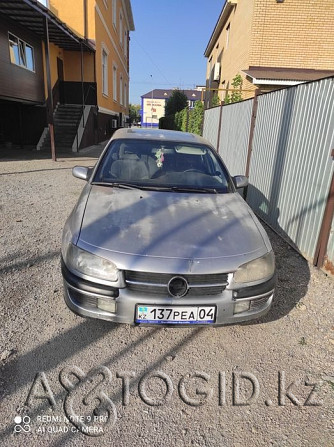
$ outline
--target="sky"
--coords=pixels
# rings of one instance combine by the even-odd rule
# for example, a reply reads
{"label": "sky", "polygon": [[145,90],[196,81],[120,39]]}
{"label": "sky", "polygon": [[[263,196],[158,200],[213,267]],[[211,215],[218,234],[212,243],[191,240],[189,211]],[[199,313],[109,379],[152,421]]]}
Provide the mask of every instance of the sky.
{"label": "sky", "polygon": [[153,89],[164,88],[169,89],[177,87],[181,89],[191,89],[198,85],[205,85],[207,59],[204,56],[204,52],[216,24],[225,1],[221,0],[170,0],[131,0],[135,29],[130,35],[130,104],[141,104],[141,96],[149,92]]}

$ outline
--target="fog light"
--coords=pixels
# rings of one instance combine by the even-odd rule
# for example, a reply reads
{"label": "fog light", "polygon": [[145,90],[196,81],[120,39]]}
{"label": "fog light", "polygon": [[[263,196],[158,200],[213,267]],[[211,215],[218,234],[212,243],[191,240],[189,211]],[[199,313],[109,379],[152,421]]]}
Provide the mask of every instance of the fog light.
{"label": "fog light", "polygon": [[97,305],[98,308],[105,311],[115,313],[116,311],[116,305],[115,300],[106,298],[107,299],[102,298],[98,298]]}
{"label": "fog light", "polygon": [[234,314],[240,313],[243,312],[248,311],[250,307],[250,301],[247,300],[245,301],[236,302],[234,306]]}

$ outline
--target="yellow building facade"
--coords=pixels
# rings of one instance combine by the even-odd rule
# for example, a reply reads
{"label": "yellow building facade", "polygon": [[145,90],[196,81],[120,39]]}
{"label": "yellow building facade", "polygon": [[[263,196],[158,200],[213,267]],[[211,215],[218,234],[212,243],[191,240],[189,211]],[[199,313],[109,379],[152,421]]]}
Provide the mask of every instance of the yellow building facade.
{"label": "yellow building facade", "polygon": [[[61,48],[53,43],[49,43],[49,50],[50,71],[51,79],[51,87],[54,88],[59,78],[59,68],[56,60],[61,60],[63,67],[63,80],[66,82],[81,82],[81,53],[78,51],[68,51]],[[94,67],[95,60],[94,53],[84,52],[82,56],[83,58],[83,78],[85,82],[95,82]],[[45,97],[47,97],[47,77],[46,72],[45,49],[45,45],[43,41],[43,57],[45,93]]]}
{"label": "yellow building facade", "polygon": [[222,101],[227,93],[223,90],[233,88],[232,83],[236,75],[241,75],[243,82],[242,86],[244,99],[254,96],[254,92],[257,88],[266,91],[283,87],[328,76],[334,73],[334,29],[332,25],[334,21],[334,0],[312,0],[305,2],[298,0],[227,0],[214,29],[204,54],[208,58],[206,79],[208,92],[206,96],[208,106],[213,96],[218,93]]}
{"label": "yellow building facade", "polygon": [[[49,0],[49,9],[62,21],[77,34],[91,43],[95,48],[95,55],[84,54],[83,69],[83,82],[96,82],[96,90],[100,133],[110,134],[110,129],[126,125],[129,117],[129,33],[134,30],[134,25],[130,0],[71,0]],[[61,57],[64,63],[64,81],[77,81],[81,71],[81,54],[69,54],[65,52],[56,57]],[[53,64],[53,83],[57,76],[57,65]],[[57,52],[57,48],[50,50]]]}

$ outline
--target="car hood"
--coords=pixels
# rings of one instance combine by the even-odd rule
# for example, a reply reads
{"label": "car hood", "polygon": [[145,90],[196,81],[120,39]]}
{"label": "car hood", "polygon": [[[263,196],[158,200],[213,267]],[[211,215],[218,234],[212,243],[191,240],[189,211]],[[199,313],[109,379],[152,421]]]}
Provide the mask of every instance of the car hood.
{"label": "car hood", "polygon": [[196,260],[239,257],[246,258],[255,258],[268,251],[258,221],[248,206],[237,193],[219,194],[185,193],[139,190],[129,190],[95,185],[91,187],[83,219],[78,245],[94,253],[109,257],[108,253],[145,257],[153,257],[157,259],[181,259],[196,262]]}

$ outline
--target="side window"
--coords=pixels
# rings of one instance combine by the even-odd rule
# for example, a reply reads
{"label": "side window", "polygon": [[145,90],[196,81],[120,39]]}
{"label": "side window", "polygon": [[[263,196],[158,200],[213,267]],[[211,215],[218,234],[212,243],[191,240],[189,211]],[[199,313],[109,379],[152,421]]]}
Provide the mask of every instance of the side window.
{"label": "side window", "polygon": [[117,26],[117,0],[112,0],[112,16],[113,24],[116,29]]}
{"label": "side window", "polygon": [[10,33],[8,35],[9,43],[10,59],[13,64],[23,67],[31,71],[35,70],[34,54],[34,50],[32,46]]}

